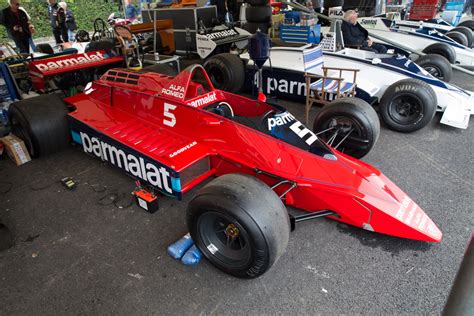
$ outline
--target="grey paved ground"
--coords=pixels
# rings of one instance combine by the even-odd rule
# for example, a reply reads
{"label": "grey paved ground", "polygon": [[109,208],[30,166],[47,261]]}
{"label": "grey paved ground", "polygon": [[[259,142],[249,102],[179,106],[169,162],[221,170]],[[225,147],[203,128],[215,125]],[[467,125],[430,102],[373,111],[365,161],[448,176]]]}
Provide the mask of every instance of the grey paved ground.
{"label": "grey paved ground", "polygon": [[[14,248],[0,254],[0,314],[91,314],[104,313],[137,314],[157,313],[170,314],[272,314],[276,313],[335,314],[439,314],[443,307],[474,223],[473,213],[474,169],[472,162],[474,142],[474,125],[467,130],[453,129],[439,125],[438,115],[428,127],[414,134],[399,134],[383,128],[376,148],[364,159],[379,168],[413,198],[441,228],[445,236],[441,244],[429,244],[388,237],[348,227],[329,220],[310,221],[301,224],[291,236],[287,251],[268,273],[256,280],[246,281],[227,276],[204,261],[197,267],[186,267],[167,256],[166,247],[186,232],[184,210],[192,192],[181,202],[162,198],[159,214],[148,215],[135,206],[127,207],[128,195],[133,188],[133,181],[120,172],[85,155],[77,148],[31,162],[17,169],[9,160],[0,161],[0,179],[13,182],[13,187],[9,193],[0,195],[0,216],[13,230],[16,236]],[[80,184],[75,192],[65,191],[57,180],[65,176],[73,176]],[[456,72],[454,81],[474,91],[474,80]],[[127,196],[116,205],[110,203],[110,193]],[[290,105],[291,109],[302,116],[302,105]]]}

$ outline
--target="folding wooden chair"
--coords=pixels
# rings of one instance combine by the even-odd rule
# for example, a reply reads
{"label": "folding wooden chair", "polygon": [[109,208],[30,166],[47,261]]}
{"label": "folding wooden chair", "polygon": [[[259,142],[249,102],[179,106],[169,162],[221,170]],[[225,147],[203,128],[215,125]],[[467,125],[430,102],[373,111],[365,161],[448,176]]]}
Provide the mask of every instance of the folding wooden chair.
{"label": "folding wooden chair", "polygon": [[[323,66],[323,77],[313,74],[305,73],[306,91],[306,102],[305,106],[306,124],[308,124],[309,116],[309,112],[314,103],[318,103],[324,105],[340,97],[354,97],[356,88],[356,80],[358,69],[331,67],[327,67]],[[352,72],[353,76],[352,81],[346,81],[342,76],[343,72]],[[328,76],[328,71],[330,70],[339,71],[339,77],[332,77]],[[312,82],[312,79],[317,79],[316,81]]]}

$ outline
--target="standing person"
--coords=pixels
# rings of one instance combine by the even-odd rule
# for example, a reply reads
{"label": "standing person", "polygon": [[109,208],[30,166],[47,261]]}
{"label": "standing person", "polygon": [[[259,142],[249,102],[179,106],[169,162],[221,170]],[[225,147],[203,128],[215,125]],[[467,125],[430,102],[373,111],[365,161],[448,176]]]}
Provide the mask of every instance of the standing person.
{"label": "standing person", "polygon": [[48,8],[48,12],[52,29],[53,34],[56,42],[56,44],[60,44],[64,42],[68,42],[68,36],[67,29],[65,21],[65,12],[56,2],[56,0],[47,0],[49,4]]}
{"label": "standing person", "polygon": [[28,54],[30,52],[29,47],[29,42],[31,37],[31,33],[34,28],[29,19],[25,11],[20,10],[20,0],[8,0],[9,6],[1,11],[0,24],[4,25],[6,28],[8,36],[14,41],[16,46],[20,53],[24,53]]}
{"label": "standing person", "polygon": [[75,40],[75,32],[74,32],[77,28],[76,22],[73,13],[69,8],[68,10],[67,3],[63,1],[59,2],[59,6],[65,11],[65,21],[68,34],[68,38],[71,42]]}
{"label": "standing person", "polygon": [[[35,29],[33,25],[33,24],[30,23],[30,29],[31,35],[29,39],[29,44],[33,52],[36,52],[37,50],[36,46],[33,40],[33,34],[35,33]],[[29,21],[31,21],[31,18],[25,8],[20,6],[19,9],[25,12],[27,16]]]}
{"label": "standing person", "polygon": [[125,18],[130,20],[133,21],[137,19],[138,17],[139,13],[136,7],[131,2],[131,0],[125,0]]}

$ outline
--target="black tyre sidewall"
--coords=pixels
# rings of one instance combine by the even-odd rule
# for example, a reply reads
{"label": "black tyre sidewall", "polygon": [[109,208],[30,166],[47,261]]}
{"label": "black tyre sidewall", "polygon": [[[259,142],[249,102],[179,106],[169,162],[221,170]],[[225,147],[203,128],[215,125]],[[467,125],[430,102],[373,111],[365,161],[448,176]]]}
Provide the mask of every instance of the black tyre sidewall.
{"label": "black tyre sidewall", "polygon": [[[231,92],[237,92],[241,90],[244,84],[245,80],[245,72],[243,63],[241,59],[237,56],[233,55],[229,53],[224,53],[213,56],[204,63],[204,67],[210,77],[214,87],[220,89]],[[215,79],[213,81],[214,71],[220,71],[224,77],[224,84],[216,84]]]}
{"label": "black tyre sidewall", "polygon": [[[443,77],[442,81],[449,82],[452,77],[452,68],[448,60],[444,57],[440,55],[434,54],[427,54],[429,55],[422,56],[416,60],[416,64],[425,69],[429,67],[433,67],[437,69],[441,73]],[[438,76],[437,78],[441,80]]]}
{"label": "black tyre sidewall", "polygon": [[[13,133],[17,136],[24,141],[26,147],[31,157],[38,157],[39,153],[37,153],[38,147],[38,143],[36,139],[32,136],[33,134],[27,120],[24,116],[22,112],[13,105],[9,108],[9,119],[12,124],[13,128]],[[16,124],[19,124],[22,131],[21,135],[16,129]]]}
{"label": "black tyre sidewall", "polygon": [[[433,90],[429,85],[421,81],[414,79],[404,79],[392,84],[385,92],[379,103],[379,112],[385,124],[391,129],[401,132],[414,132],[426,126],[432,119],[436,113],[437,101]],[[393,101],[396,98],[404,95],[407,95],[415,98],[420,101],[422,109],[423,117],[414,123],[408,124],[403,124],[395,121],[390,114],[390,109],[394,106]]]}
{"label": "black tyre sidewall", "polygon": [[453,47],[445,43],[436,43],[431,45],[430,45],[422,51],[426,54],[436,54],[440,55],[444,57],[452,64],[454,64],[456,60],[456,53]]}
{"label": "black tyre sidewall", "polygon": [[247,0],[247,3],[252,6],[264,6],[268,5],[269,1],[270,0]]}
{"label": "black tyre sidewall", "polygon": [[324,3],[324,8],[329,9],[327,8],[342,6],[344,5],[344,0],[325,0]]}
{"label": "black tyre sidewall", "polygon": [[[10,107],[9,112],[10,118],[13,122],[17,121],[25,132],[29,134],[27,138],[18,136],[25,141],[25,144],[28,148],[32,157],[38,157],[56,152],[68,146],[70,139],[70,130],[67,121],[67,110],[66,106],[59,96],[52,94],[39,95],[40,96],[15,102]],[[11,127],[15,132],[15,126]]]}
{"label": "black tyre sidewall", "polygon": [[[334,118],[340,116],[348,118],[356,122],[357,125],[363,130],[363,134],[369,139],[369,144],[367,149],[363,149],[353,152],[344,152],[347,154],[356,158],[361,158],[368,154],[376,143],[380,132],[380,125],[378,117],[374,109],[364,101],[356,98],[346,98],[337,100],[322,108],[322,109],[316,116],[313,125],[313,131],[317,133],[326,129],[329,127],[329,122]],[[359,101],[361,101],[366,104],[362,107]]]}
{"label": "black tyre sidewall", "polygon": [[[214,266],[229,274],[242,278],[255,278],[261,275],[275,263],[284,252],[288,243],[290,232],[290,224],[288,212],[277,194],[267,185],[255,177],[244,174],[226,174],[215,179],[203,187],[189,203],[187,211],[187,225],[193,239],[198,247]],[[217,256],[213,255],[204,244],[198,233],[198,218],[207,211],[224,213],[236,220],[236,224],[244,228],[249,237],[248,241],[252,250],[248,264],[237,269],[235,266],[227,266],[220,261]]]}
{"label": "black tyre sidewall", "polygon": [[474,20],[467,20],[465,21],[464,21],[458,24],[458,28],[460,26],[464,26],[469,28],[474,31]]}
{"label": "black tyre sidewall", "polygon": [[[207,199],[202,195],[196,197],[193,201],[193,208],[197,208],[191,211],[191,215],[187,222],[197,222],[199,216],[206,212],[206,209],[215,211],[219,213],[233,217],[240,225],[244,227],[250,238],[251,256],[251,261],[246,267],[238,270],[227,268],[225,264],[221,264],[217,263],[215,257],[207,248],[200,236],[197,225],[188,225],[190,228],[190,233],[197,246],[208,260],[219,269],[231,275],[241,278],[253,278],[259,276],[259,272],[268,270],[270,262],[270,256],[267,243],[260,229],[246,211],[233,203],[227,201],[218,195],[207,195]],[[216,202],[209,206],[209,197]]]}
{"label": "black tyre sidewall", "polygon": [[272,12],[273,10],[271,6],[249,6],[251,7],[247,7],[245,13],[245,17],[247,22],[260,23],[267,23],[271,22],[272,16]]}
{"label": "black tyre sidewall", "polygon": [[54,51],[50,44],[46,43],[36,44],[37,52],[47,54],[54,54]]}
{"label": "black tyre sidewall", "polygon": [[454,31],[459,32],[465,35],[467,39],[468,43],[468,45],[466,46],[470,47],[472,46],[473,38],[473,33],[471,29],[467,27],[463,26],[458,26],[451,30],[451,32]]}
{"label": "black tyre sidewall", "polygon": [[457,31],[451,31],[444,34],[448,37],[452,39],[459,44],[463,45],[464,46],[468,46],[468,40],[466,36],[462,33]]}

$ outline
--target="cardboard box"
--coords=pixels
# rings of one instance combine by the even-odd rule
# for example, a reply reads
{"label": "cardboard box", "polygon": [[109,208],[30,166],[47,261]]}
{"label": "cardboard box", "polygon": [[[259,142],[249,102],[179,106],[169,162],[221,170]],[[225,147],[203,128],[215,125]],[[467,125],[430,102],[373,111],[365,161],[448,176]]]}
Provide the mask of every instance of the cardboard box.
{"label": "cardboard box", "polygon": [[0,142],[4,144],[5,150],[10,158],[15,162],[17,166],[21,165],[32,160],[29,154],[23,141],[19,138],[12,134],[10,134],[2,138],[0,138]]}

